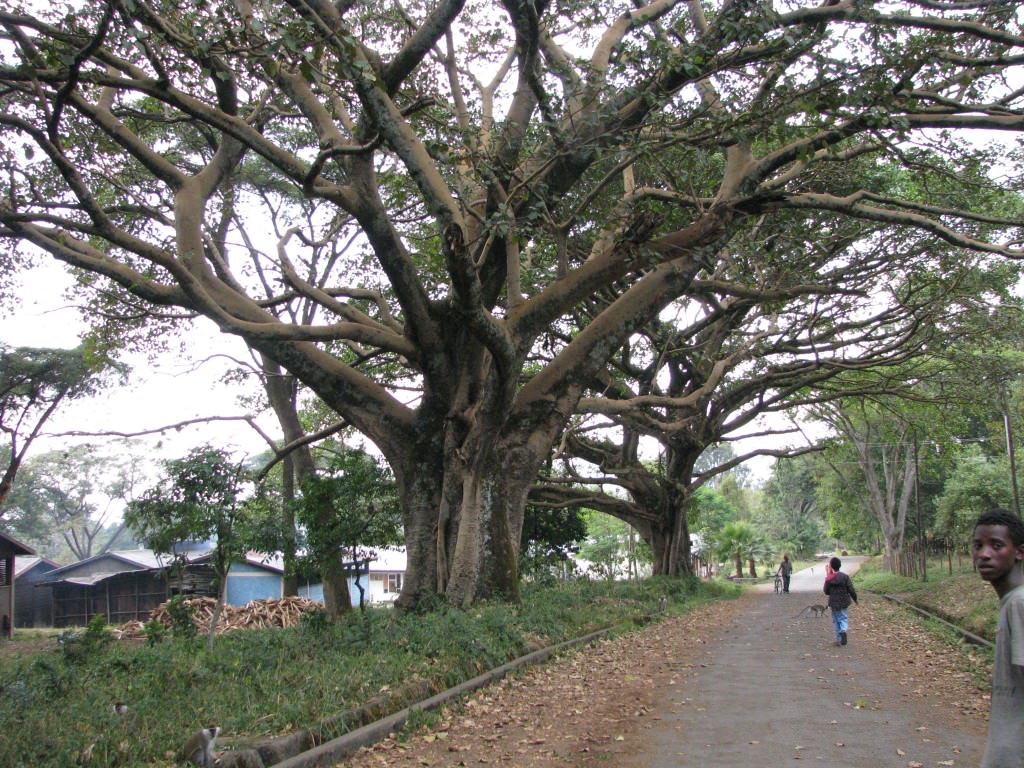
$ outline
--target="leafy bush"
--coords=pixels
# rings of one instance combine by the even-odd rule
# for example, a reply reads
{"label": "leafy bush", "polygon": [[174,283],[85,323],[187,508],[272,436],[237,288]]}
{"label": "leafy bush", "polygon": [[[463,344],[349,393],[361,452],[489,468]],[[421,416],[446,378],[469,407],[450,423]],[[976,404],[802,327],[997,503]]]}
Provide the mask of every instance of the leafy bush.
{"label": "leafy bush", "polygon": [[166,610],[172,622],[171,632],[177,637],[190,638],[197,636],[197,628],[194,621],[194,607],[188,603],[183,595],[175,595],[166,603]]}
{"label": "leafy bush", "polygon": [[105,617],[101,614],[96,614],[91,618],[85,632],[68,631],[58,635],[58,644],[66,660],[73,663],[82,662],[92,655],[97,653],[107,644],[113,640],[113,636],[107,626]]}
{"label": "leafy bush", "polygon": [[147,640],[147,644],[151,646],[156,644],[164,640],[168,634],[168,630],[160,621],[153,619],[145,624],[143,628]]}

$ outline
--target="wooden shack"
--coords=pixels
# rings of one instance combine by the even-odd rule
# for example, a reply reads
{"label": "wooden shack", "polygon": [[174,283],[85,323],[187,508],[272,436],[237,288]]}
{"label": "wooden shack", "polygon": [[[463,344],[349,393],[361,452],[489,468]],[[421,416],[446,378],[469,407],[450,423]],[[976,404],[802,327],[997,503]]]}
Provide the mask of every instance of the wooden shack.
{"label": "wooden shack", "polygon": [[180,577],[169,571],[170,558],[157,555],[149,549],[111,551],[50,572],[42,583],[52,589],[52,608],[51,627],[85,626],[97,613],[103,615],[108,623],[119,624],[132,620],[148,621],[152,610],[168,600],[173,594],[208,594],[213,575],[212,568],[187,565],[187,573]]}
{"label": "wooden shack", "polygon": [[20,556],[31,556],[36,554],[34,550],[8,535],[0,532],[0,637],[10,638],[14,635],[15,597],[15,557]]}
{"label": "wooden shack", "polygon": [[49,627],[52,620],[52,590],[45,588],[35,588],[37,584],[44,582],[50,572],[61,567],[58,563],[43,557],[18,557],[15,561],[15,584],[17,595],[15,610],[15,628]]}

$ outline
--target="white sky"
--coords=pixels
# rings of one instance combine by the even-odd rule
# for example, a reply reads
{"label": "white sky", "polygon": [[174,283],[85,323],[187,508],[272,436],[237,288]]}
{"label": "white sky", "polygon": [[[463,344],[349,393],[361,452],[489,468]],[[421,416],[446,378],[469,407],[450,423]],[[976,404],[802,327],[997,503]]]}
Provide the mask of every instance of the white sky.
{"label": "white sky", "polygon": [[[67,431],[98,431],[135,432],[208,416],[241,416],[246,412],[235,400],[242,390],[237,386],[223,384],[219,379],[232,364],[220,357],[196,367],[193,361],[162,357],[155,367],[144,359],[125,361],[133,367],[127,386],[105,391],[100,396],[67,404],[46,425],[47,438],[38,440],[30,451],[30,456],[81,441],[97,442],[100,438],[76,438],[48,436]],[[18,293],[22,300],[20,308],[0,316],[0,341],[11,346],[70,348],[77,346],[83,325],[78,311],[63,299],[63,288],[71,282],[58,264],[43,261],[41,266],[22,276]],[[246,423],[216,422],[143,438],[155,448],[162,440],[161,456],[180,457],[192,447],[207,443],[248,454],[264,451],[267,445]],[[245,345],[238,339],[218,333],[209,321],[202,320],[190,334],[195,359],[202,359],[219,352],[241,359],[248,359]],[[272,419],[260,421],[262,428],[274,437],[279,433]]]}

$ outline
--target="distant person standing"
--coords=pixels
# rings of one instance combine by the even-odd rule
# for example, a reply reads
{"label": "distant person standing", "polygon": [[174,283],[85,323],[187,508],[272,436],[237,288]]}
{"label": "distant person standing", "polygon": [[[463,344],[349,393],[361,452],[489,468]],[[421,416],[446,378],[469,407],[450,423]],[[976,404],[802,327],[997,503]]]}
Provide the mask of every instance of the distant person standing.
{"label": "distant person standing", "polygon": [[1024,523],[1018,516],[1003,509],[995,509],[981,515],[976,521],[972,543],[973,561],[981,578],[990,583],[1000,598],[1000,603],[993,669],[993,681],[988,739],[981,768],[1024,768],[1024,570]]}
{"label": "distant person standing", "polygon": [[783,593],[789,593],[790,589],[790,582],[793,569],[792,563],[788,554],[784,554],[782,562],[777,572],[777,575],[781,575],[783,583]]}
{"label": "distant person standing", "polygon": [[857,603],[857,594],[851,578],[848,574],[841,572],[841,560],[837,557],[832,557],[826,567],[826,578],[823,591],[828,597],[828,604],[831,610],[833,624],[835,632],[835,646],[846,645],[848,641],[848,609],[851,603]]}

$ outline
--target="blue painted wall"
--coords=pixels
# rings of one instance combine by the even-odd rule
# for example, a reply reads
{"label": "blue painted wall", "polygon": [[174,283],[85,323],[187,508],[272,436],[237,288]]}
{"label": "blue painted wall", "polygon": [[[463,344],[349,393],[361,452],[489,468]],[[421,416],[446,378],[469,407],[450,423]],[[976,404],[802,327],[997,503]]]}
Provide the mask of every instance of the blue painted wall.
{"label": "blue painted wall", "polygon": [[323,591],[323,584],[319,582],[311,584],[300,584],[298,587],[298,596],[323,603],[324,602]]}
{"label": "blue painted wall", "polygon": [[[356,578],[353,576],[348,578],[348,585],[351,602],[354,608],[359,606],[359,590],[356,585]],[[369,578],[368,573],[364,573],[359,576],[360,583],[365,593],[364,600],[368,605],[370,601]]]}
{"label": "blue painted wall", "polygon": [[[231,568],[228,575],[228,588],[226,601],[228,605],[243,606],[252,600],[282,597],[282,579],[280,574],[245,563],[235,563]],[[299,584],[298,592],[299,596],[323,603],[323,583]],[[357,607],[359,603],[359,592],[353,576],[348,581],[350,596],[353,607]],[[364,572],[359,578],[365,593],[365,601],[370,602],[369,576]]]}
{"label": "blue painted wall", "polygon": [[252,600],[274,598],[280,598],[282,591],[282,579],[280,574],[247,564],[236,563],[231,566],[228,575],[227,592],[226,601],[228,605],[237,606],[242,606]]}

